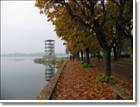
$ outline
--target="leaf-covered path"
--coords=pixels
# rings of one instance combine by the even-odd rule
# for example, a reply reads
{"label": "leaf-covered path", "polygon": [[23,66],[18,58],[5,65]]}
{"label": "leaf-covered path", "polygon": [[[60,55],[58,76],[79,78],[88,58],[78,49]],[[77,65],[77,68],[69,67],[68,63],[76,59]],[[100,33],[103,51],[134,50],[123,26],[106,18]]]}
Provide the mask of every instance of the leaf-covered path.
{"label": "leaf-covered path", "polygon": [[91,69],[84,69],[81,65],[81,64],[75,61],[69,61],[66,67],[62,73],[59,79],[56,87],[53,94],[51,99],[68,100],[91,100],[108,99],[112,99],[112,88],[111,84],[103,83],[97,83],[96,80],[97,77],[102,74],[102,71],[95,67]]}
{"label": "leaf-covered path", "polygon": [[[115,86],[117,86],[118,87],[120,92],[125,93],[126,93],[126,94],[128,98],[129,99],[133,99],[133,72],[136,72],[134,71],[133,70],[133,65],[132,61],[131,64],[128,59],[121,59],[117,61],[112,61],[112,76],[115,80],[116,82]],[[94,60],[93,63],[97,68],[98,66],[99,71],[103,71],[104,70],[103,61],[100,61]]]}

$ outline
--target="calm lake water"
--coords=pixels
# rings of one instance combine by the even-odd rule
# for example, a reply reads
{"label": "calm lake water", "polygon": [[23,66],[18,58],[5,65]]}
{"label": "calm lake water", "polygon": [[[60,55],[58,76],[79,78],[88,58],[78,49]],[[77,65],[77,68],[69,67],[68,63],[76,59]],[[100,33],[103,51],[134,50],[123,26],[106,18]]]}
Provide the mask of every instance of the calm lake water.
{"label": "calm lake water", "polygon": [[2,58],[1,59],[1,99],[4,100],[32,100],[36,99],[37,94],[40,92],[42,88],[46,85],[48,80],[52,77],[53,73],[56,72],[56,69],[51,67],[54,66],[50,64],[48,65],[43,65],[34,63],[33,60],[35,58],[27,58],[23,57],[13,58],[8,58],[4,57]]}

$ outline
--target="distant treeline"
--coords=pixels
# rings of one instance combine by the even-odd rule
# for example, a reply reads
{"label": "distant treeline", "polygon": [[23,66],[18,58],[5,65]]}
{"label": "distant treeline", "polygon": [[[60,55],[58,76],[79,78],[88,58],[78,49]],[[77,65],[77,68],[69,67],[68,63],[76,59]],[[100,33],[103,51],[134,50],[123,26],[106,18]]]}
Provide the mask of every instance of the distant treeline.
{"label": "distant treeline", "polygon": [[[43,57],[44,53],[33,53],[29,54],[23,53],[10,53],[8,54],[1,54],[1,57],[37,57],[35,56],[39,57]],[[66,56],[66,54],[62,53],[56,53],[56,56]]]}

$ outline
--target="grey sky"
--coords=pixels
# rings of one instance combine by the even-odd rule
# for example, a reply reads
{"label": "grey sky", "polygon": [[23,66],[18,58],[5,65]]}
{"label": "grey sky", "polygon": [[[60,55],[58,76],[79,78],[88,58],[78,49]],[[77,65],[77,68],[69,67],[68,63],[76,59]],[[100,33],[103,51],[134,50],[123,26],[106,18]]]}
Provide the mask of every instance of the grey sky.
{"label": "grey sky", "polygon": [[59,38],[57,36],[54,30],[54,26],[49,22],[47,21],[47,17],[43,15],[40,15],[39,10],[38,8],[34,6],[35,2],[36,1],[1,1],[1,52],[4,53],[11,53],[20,52],[27,53],[44,52],[44,40],[49,39],[54,39],[55,41],[55,47],[56,53],[63,53],[65,52],[65,48],[63,45],[63,41]]}

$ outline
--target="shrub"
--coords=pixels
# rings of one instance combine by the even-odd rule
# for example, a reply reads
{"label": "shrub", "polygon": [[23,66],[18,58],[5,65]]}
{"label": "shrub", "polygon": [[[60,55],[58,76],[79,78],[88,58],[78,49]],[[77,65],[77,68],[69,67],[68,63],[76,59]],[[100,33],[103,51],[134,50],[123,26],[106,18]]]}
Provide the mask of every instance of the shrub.
{"label": "shrub", "polygon": [[112,78],[112,77],[104,75],[102,75],[98,77],[96,81],[99,82],[105,83],[103,82],[108,83],[109,83],[113,84],[117,82]]}
{"label": "shrub", "polygon": [[93,65],[85,63],[82,63],[83,67],[86,68],[92,68],[93,66]]}

